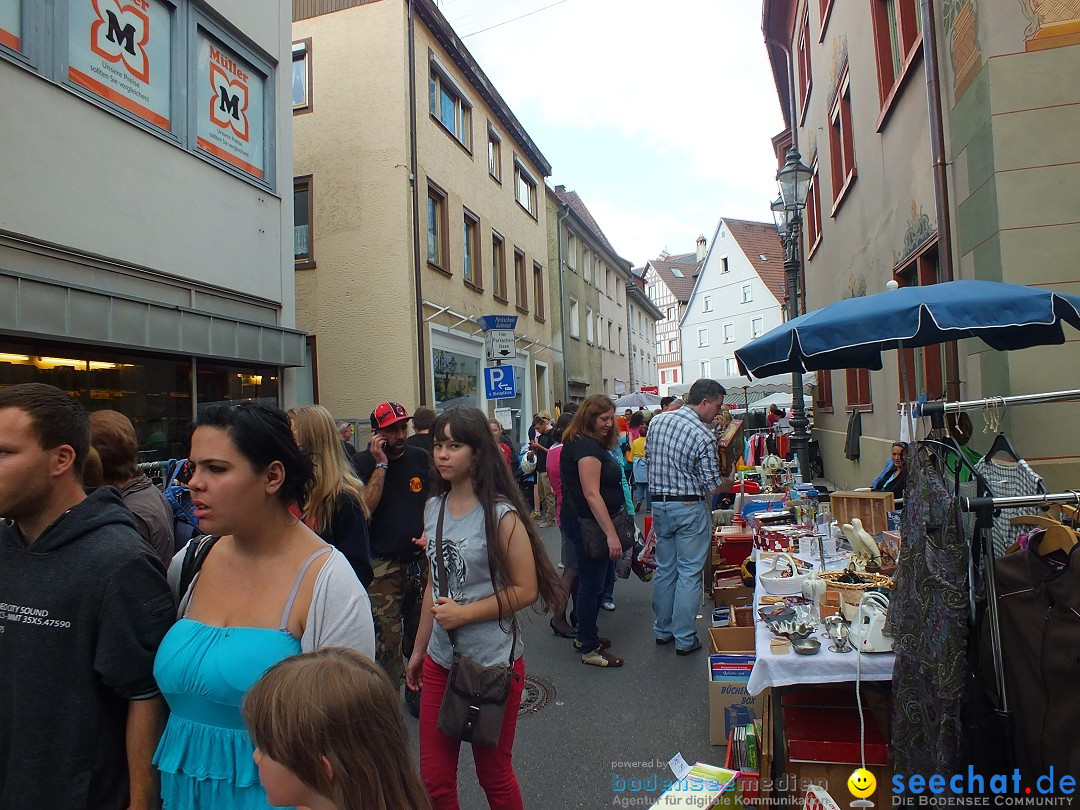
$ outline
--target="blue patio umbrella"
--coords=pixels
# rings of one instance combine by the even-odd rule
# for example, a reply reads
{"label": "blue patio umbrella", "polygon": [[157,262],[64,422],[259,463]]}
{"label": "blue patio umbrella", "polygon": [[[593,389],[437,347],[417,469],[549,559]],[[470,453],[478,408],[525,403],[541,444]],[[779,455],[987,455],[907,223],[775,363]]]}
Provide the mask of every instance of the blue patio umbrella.
{"label": "blue patio umbrella", "polygon": [[1080,296],[1033,287],[988,281],[962,280],[931,285],[906,287],[858,298],[842,300],[789,321],[735,351],[740,372],[754,378],[788,372],[854,368],[881,369],[883,350],[917,347],[975,337],[999,351],[1065,343],[1062,320],[1080,330]]}

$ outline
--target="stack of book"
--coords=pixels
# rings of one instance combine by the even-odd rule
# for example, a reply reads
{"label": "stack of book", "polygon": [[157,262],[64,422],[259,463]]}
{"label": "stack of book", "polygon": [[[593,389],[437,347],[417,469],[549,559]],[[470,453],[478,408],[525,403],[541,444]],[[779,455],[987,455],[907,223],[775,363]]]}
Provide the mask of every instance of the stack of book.
{"label": "stack of book", "polygon": [[731,729],[730,756],[731,767],[742,772],[758,772],[760,767],[760,758],[759,737],[755,722],[751,722],[744,724]]}
{"label": "stack of book", "polygon": [[755,654],[717,653],[712,653],[710,657],[710,666],[711,680],[718,681],[730,681],[735,680],[744,682],[748,681],[756,659]]}

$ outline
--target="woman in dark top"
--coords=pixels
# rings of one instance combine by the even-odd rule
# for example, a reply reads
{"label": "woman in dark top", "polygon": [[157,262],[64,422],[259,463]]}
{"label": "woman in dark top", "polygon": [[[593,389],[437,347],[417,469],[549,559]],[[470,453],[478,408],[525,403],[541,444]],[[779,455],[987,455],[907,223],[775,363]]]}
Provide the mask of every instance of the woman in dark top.
{"label": "woman in dark top", "polygon": [[879,476],[872,486],[872,491],[887,492],[892,492],[895,498],[903,499],[907,475],[906,470],[907,448],[906,443],[898,441],[892,444],[891,452],[892,458],[892,468]]}
{"label": "woman in dark top", "polygon": [[370,514],[363,497],[363,484],[357,476],[342,447],[333,418],[325,406],[309,405],[290,409],[289,416],[294,437],[299,447],[310,459],[313,469],[313,479],[302,515],[304,522],[324,540],[334,546],[345,556],[365,589],[372,583],[373,575],[368,524]]}
{"label": "woman in dark top", "polygon": [[615,405],[609,397],[597,393],[583,402],[564,434],[560,468],[563,490],[562,527],[574,544],[578,559],[578,590],[576,603],[578,619],[576,648],[581,651],[583,663],[603,667],[619,667],[623,660],[609,652],[610,640],[598,636],[597,615],[608,567],[608,560],[595,561],[586,554],[583,546],[579,517],[592,518],[600,525],[606,536],[610,560],[622,557],[623,551],[612,517],[624,506],[621,469],[609,451],[616,446],[619,435],[615,420]]}

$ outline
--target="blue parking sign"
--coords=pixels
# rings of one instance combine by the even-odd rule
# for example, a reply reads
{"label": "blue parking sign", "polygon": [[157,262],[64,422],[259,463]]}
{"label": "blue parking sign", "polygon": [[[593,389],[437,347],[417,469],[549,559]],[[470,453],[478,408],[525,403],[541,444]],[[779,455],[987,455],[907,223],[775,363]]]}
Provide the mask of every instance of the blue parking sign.
{"label": "blue parking sign", "polygon": [[516,386],[516,376],[513,366],[490,366],[484,368],[485,395],[488,400],[513,398],[517,395]]}

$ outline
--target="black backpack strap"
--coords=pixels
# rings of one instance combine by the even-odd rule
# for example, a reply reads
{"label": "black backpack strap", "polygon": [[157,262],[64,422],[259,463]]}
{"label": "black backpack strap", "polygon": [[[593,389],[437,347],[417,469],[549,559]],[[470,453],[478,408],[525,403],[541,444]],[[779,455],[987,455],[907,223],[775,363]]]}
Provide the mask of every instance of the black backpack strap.
{"label": "black backpack strap", "polygon": [[191,584],[213,546],[219,538],[218,536],[204,535],[189,541],[182,565],[177,595],[177,601],[182,602]]}

